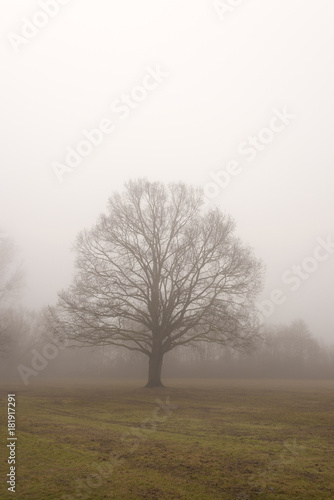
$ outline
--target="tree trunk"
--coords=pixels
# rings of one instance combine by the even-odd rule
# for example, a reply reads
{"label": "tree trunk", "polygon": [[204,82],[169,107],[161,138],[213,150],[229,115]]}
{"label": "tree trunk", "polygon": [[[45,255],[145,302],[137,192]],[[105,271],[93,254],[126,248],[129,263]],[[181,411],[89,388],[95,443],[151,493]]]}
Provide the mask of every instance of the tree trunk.
{"label": "tree trunk", "polygon": [[163,354],[159,352],[153,352],[149,358],[148,383],[147,381],[146,387],[164,387],[161,380],[161,375],[163,358]]}

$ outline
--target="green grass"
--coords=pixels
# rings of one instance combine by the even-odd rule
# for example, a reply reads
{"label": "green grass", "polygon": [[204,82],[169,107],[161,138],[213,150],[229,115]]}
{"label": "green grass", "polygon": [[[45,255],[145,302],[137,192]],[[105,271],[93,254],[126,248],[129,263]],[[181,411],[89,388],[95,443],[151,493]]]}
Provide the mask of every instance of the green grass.
{"label": "green grass", "polygon": [[[334,453],[334,381],[309,381],[181,380],[171,379],[165,381],[167,387],[160,389],[143,389],[144,381],[75,382],[69,381],[30,386],[26,388],[1,386],[1,473],[0,498],[34,499],[160,499],[210,500],[227,499],[334,499],[333,457]],[[17,430],[17,485],[15,494],[8,492],[4,478],[8,471],[6,442],[7,434],[6,410],[7,406],[7,389],[16,392]],[[167,409],[160,409],[156,401],[167,402]]]}

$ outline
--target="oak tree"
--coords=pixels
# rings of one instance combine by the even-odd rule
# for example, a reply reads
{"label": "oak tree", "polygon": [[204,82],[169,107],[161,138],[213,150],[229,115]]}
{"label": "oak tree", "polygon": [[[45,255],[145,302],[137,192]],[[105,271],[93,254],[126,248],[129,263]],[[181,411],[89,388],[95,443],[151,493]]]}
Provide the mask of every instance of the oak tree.
{"label": "oak tree", "polygon": [[116,345],[144,354],[148,359],[148,387],[161,386],[161,372],[164,354],[179,346],[186,346],[200,341],[211,342],[241,348],[250,346],[258,334],[258,323],[254,300],[261,287],[262,277],[262,264],[254,257],[251,249],[241,243],[234,233],[235,223],[218,208],[205,208],[202,190],[180,183],[164,184],[141,179],[128,182],[123,193],[115,193],[110,197],[107,213],[101,215],[93,228],[80,233],[76,242],[76,273],[70,288],[60,293],[57,305],[49,308],[48,317],[49,327],[56,336],[68,339],[77,345],[93,346],[100,345]]}

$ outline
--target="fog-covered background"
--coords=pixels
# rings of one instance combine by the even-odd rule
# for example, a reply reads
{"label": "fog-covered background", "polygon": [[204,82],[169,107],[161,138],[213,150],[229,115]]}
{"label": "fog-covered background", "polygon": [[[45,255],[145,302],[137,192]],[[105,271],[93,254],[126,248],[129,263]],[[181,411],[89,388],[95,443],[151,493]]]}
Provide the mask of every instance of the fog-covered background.
{"label": "fog-covered background", "polygon": [[[327,251],[322,243],[334,238],[333,155],[334,100],[332,96],[334,80],[333,29],[334,3],[330,0],[274,0],[270,1],[246,0],[224,12],[211,0],[126,0],[117,2],[80,0],[65,1],[51,17],[38,17],[43,2],[24,0],[2,0],[0,7],[1,25],[1,131],[0,233],[15,240],[25,272],[25,285],[21,300],[22,305],[35,310],[56,300],[57,291],[68,286],[72,276],[74,256],[70,250],[78,231],[90,227],[105,208],[110,192],[121,189],[127,179],[139,177],[166,182],[179,180],[205,188],[207,193],[215,173],[225,171],[229,161],[238,161],[238,171],[225,186],[216,188],[216,196],[208,196],[207,203],[216,203],[236,220],[239,238],[252,246],[267,268],[264,293],[259,302],[266,300],[279,288],[281,301],[266,318],[269,322],[288,324],[301,317],[316,338],[332,343],[334,330],[333,305],[334,250],[329,246]],[[67,148],[74,148],[84,139],[83,130],[92,130],[108,117],[116,127],[73,171],[57,177],[54,170],[55,161],[64,164]],[[125,94],[135,92],[149,72],[158,68],[164,76],[142,101],[133,106],[125,118],[110,107]],[[285,111],[290,117],[280,132],[273,133],[269,143],[252,155],[241,154],[239,147],[272,123],[273,117]],[[302,267],[303,277],[292,279],[294,265]],[[32,19],[46,25],[35,30],[28,26]],[[23,29],[31,38],[20,39]]]}

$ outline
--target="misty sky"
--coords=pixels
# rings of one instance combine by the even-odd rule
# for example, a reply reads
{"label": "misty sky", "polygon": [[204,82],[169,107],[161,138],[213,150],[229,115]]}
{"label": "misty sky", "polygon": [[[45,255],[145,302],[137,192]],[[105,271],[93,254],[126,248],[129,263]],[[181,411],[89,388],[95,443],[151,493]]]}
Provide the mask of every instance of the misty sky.
{"label": "misty sky", "polygon": [[[334,0],[245,0],[238,6],[217,10],[213,0],[63,0],[54,6],[54,1],[0,0],[1,33],[1,144],[0,233],[7,234],[17,242],[26,272],[26,286],[22,299],[23,305],[36,308],[55,301],[57,291],[69,284],[73,271],[74,254],[70,250],[78,232],[91,226],[106,207],[108,196],[131,178],[140,177],[167,182],[180,180],[201,186],[209,193],[207,204],[217,204],[236,219],[238,234],[267,265],[265,289],[259,303],[274,294],[281,302],[268,317],[269,322],[289,322],[296,318],[303,318],[317,337],[332,341],[334,330],[333,304],[334,250],[328,240],[334,241],[333,150],[334,114]],[[85,157],[81,155],[75,168],[66,164],[66,155],[88,138],[84,135],[102,123],[113,127]],[[229,171],[230,180],[223,185],[212,185],[215,174],[224,179]],[[59,174],[60,163],[68,170]]]}

